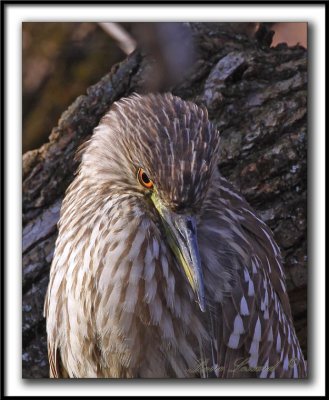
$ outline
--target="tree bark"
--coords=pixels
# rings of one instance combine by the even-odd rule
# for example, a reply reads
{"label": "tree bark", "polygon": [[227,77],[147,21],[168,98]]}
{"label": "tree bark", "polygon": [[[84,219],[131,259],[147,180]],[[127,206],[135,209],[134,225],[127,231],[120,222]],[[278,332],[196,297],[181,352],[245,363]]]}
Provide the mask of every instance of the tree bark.
{"label": "tree bark", "polygon": [[[272,33],[262,26],[254,36],[245,30],[231,30],[223,24],[189,24],[184,27],[190,32],[197,55],[192,67],[178,83],[173,84],[162,81],[158,90],[169,91],[181,97],[207,106],[210,118],[220,129],[222,138],[219,169],[246,198],[272,230],[283,254],[289,294],[297,333],[306,358],[307,338],[307,262],[306,222],[307,196],[307,52],[303,47],[297,46],[289,48],[283,44],[270,48]],[[90,137],[94,128],[113,102],[134,92],[144,93],[150,90],[149,77],[160,68],[152,58],[138,49],[115,67],[96,84],[87,90],[87,94],[79,97],[64,113],[49,137],[49,142],[36,150],[25,153],[23,159],[23,378],[48,377],[48,368],[45,323],[43,316],[43,305],[57,232],[56,226],[59,216],[60,206],[66,189],[72,180],[79,161],[74,159],[75,153],[79,146]]]}

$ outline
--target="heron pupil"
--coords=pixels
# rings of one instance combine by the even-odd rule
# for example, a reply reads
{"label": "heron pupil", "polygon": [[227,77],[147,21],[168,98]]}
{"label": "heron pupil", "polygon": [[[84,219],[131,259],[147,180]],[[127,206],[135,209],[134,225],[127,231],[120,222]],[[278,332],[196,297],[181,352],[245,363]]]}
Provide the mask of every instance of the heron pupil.
{"label": "heron pupil", "polygon": [[142,177],[143,182],[146,184],[150,183],[150,179],[148,178],[147,174],[143,172]]}

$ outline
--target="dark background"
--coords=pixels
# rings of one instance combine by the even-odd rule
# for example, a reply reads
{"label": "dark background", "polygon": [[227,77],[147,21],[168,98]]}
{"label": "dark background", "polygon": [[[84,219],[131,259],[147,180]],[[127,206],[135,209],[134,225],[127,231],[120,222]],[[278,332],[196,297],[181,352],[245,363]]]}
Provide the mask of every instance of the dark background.
{"label": "dark background", "polygon": [[[84,93],[89,86],[95,83],[104,75],[109,72],[112,66],[125,58],[126,54],[122,51],[115,40],[101,28],[99,24],[90,22],[78,23],[22,23],[22,57],[23,77],[22,81],[23,103],[23,131],[22,152],[37,148],[47,141],[52,128],[57,125],[58,120],[63,111],[70,105],[77,96]],[[273,47],[282,41],[292,45],[299,43],[306,47],[307,31],[306,23],[277,23],[270,26],[275,32],[272,43]],[[135,23],[123,23],[122,25],[133,37],[137,36]]]}

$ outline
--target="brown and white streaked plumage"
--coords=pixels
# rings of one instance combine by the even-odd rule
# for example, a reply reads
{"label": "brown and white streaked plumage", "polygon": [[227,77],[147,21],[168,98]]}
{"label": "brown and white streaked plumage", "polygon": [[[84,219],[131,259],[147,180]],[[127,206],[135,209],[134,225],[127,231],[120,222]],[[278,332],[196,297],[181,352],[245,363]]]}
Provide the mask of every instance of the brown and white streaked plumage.
{"label": "brown and white streaked plumage", "polygon": [[208,120],[207,110],[168,94],[162,95],[135,95],[117,102],[103,118],[89,141],[83,148],[80,168],[63,201],[58,235],[45,305],[50,373],[54,377],[153,377],[224,377],[296,378],[306,376],[306,367],[293,324],[280,253],[270,230],[255,214],[246,202],[219,173],[216,167],[220,135]]}

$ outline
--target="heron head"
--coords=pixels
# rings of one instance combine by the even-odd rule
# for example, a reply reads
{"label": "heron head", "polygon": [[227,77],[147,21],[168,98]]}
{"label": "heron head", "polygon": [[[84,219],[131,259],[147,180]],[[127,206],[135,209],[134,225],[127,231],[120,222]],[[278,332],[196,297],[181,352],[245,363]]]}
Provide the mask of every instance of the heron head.
{"label": "heron head", "polygon": [[[107,150],[106,145],[98,151],[111,160],[107,165],[112,167],[106,172],[111,175],[112,185],[115,181],[117,191],[131,193],[139,198],[143,206],[150,208],[160,224],[166,240],[184,274],[195,293],[201,310],[205,310],[204,287],[203,276],[197,241],[197,217],[211,181],[211,177],[216,167],[219,142],[219,133],[209,121],[206,109],[169,94],[161,95],[132,96],[115,103],[103,119],[98,131],[95,131],[93,142],[97,144],[97,135],[101,137],[104,124],[111,127],[111,151]],[[100,180],[100,172],[104,174],[104,169],[95,174]]]}

